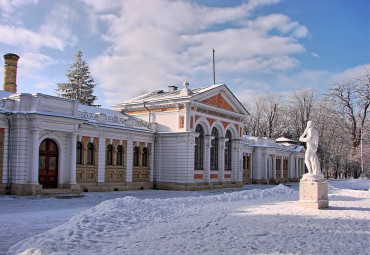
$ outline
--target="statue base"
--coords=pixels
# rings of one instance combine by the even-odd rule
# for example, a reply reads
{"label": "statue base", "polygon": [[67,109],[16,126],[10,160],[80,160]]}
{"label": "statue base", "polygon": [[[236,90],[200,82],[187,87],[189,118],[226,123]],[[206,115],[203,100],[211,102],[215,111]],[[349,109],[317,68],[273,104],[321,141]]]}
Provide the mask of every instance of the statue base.
{"label": "statue base", "polygon": [[329,208],[328,191],[328,185],[323,175],[321,174],[305,174],[300,181],[300,186],[299,191],[300,195],[299,202],[299,206],[307,208],[318,209]]}

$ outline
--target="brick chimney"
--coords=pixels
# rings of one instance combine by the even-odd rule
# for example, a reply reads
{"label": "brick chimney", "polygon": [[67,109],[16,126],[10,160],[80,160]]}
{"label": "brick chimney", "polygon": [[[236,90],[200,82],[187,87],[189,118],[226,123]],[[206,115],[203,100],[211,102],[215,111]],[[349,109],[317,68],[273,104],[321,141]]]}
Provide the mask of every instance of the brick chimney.
{"label": "brick chimney", "polygon": [[20,57],[17,55],[12,53],[8,53],[3,56],[5,61],[4,68],[4,78],[3,89],[4,91],[16,93],[17,91],[17,86],[16,82],[17,74],[17,63]]}

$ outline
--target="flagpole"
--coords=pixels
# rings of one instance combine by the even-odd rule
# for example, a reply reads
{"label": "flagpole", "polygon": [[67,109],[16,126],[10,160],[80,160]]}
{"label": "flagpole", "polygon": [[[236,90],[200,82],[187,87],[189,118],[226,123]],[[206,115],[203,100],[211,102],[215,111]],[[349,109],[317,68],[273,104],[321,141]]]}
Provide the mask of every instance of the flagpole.
{"label": "flagpole", "polygon": [[215,85],[215,51],[213,47],[213,85]]}

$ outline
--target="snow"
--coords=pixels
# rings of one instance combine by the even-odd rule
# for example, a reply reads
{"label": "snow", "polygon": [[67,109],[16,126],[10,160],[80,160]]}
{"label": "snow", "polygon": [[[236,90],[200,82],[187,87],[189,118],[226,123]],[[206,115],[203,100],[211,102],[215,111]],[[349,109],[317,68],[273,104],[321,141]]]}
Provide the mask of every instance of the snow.
{"label": "snow", "polygon": [[52,198],[4,196],[0,198],[0,254],[18,254],[179,254],[369,254],[369,223],[370,215],[369,194],[370,180],[350,180],[346,181],[329,181],[329,209],[317,210],[298,207],[298,183],[277,186],[265,185],[247,185],[242,189],[213,190],[198,192],[161,191],[155,190],[97,193],[86,193],[85,197],[66,200]]}

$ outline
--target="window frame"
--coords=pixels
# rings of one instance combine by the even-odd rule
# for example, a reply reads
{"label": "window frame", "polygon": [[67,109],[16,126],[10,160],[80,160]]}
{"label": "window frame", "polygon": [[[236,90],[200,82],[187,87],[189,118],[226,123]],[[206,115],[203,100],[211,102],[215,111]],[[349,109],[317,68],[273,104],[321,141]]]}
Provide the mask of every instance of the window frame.
{"label": "window frame", "polygon": [[113,164],[113,145],[109,144],[106,147],[106,165],[108,165],[112,166]]}
{"label": "window frame", "polygon": [[218,170],[218,162],[219,144],[219,134],[217,128],[213,127],[211,135],[215,137],[215,138],[211,140],[210,157],[210,169],[213,170]]}
{"label": "window frame", "polygon": [[134,147],[133,156],[133,166],[137,167],[138,165],[139,167],[139,147]]}
{"label": "window frame", "polygon": [[95,154],[95,148],[94,143],[89,143],[87,144],[87,148],[86,152],[87,150],[86,164],[89,165],[95,165],[95,157],[94,152]]}
{"label": "window frame", "polygon": [[142,150],[142,162],[141,162],[143,167],[148,167],[148,148],[146,147],[145,146]]}
{"label": "window frame", "polygon": [[124,166],[124,150],[122,145],[118,145],[117,147],[116,156],[116,165],[119,166]]}
{"label": "window frame", "polygon": [[76,142],[76,164],[82,164],[83,146],[81,142]]}
{"label": "window frame", "polygon": [[204,170],[204,130],[203,128],[199,123],[196,127],[195,132],[199,133],[199,136],[195,138],[194,155],[194,169],[197,170]]}
{"label": "window frame", "polygon": [[225,136],[225,138],[229,138],[228,139],[225,143],[225,170],[232,170],[232,136],[230,131],[228,130],[227,129]]}

